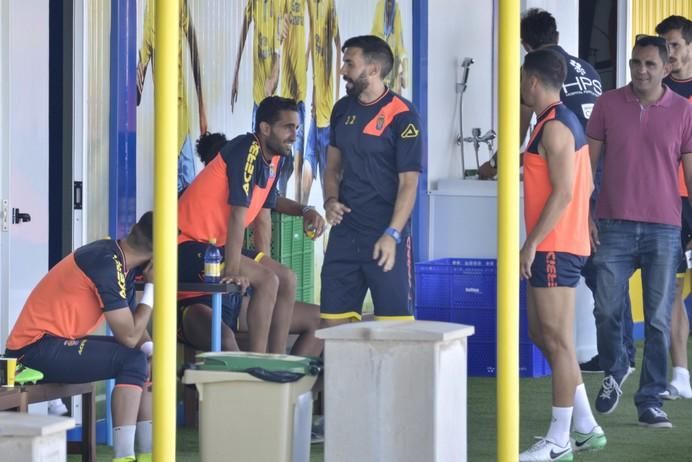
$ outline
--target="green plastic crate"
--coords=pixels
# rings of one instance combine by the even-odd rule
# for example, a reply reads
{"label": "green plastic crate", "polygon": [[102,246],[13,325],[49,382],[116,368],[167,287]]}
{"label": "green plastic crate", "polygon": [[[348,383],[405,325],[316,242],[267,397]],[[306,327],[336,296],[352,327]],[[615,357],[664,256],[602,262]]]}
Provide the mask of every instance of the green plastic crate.
{"label": "green plastic crate", "polygon": [[[297,274],[297,289],[296,300],[314,304],[314,242],[305,236],[303,228],[303,217],[296,217],[272,212],[272,230],[271,257],[278,262],[290,268]],[[252,229],[248,228],[245,234],[245,247],[254,249]]]}

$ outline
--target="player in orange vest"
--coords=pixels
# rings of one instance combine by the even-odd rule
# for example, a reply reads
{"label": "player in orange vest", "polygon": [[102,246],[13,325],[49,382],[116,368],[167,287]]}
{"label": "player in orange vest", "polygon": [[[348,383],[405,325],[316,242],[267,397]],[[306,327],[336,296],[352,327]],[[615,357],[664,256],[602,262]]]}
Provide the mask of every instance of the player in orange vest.
{"label": "player in orange vest", "polygon": [[[593,187],[587,140],[578,117],[560,101],[560,89],[567,73],[565,59],[553,50],[541,49],[527,54],[522,69],[521,95],[523,102],[537,114],[537,122],[524,155],[524,210],[527,236],[520,253],[520,268],[522,277],[528,280],[528,316],[530,337],[548,359],[553,372],[552,420],[547,434],[519,456],[519,461],[573,460],[573,451],[603,448],[606,444],[606,435],[594,419],[578,366],[573,337],[575,306],[575,288],[579,282],[582,268],[591,252],[589,234],[589,200]],[[574,423],[574,448],[569,440],[572,423]]]}
{"label": "player in orange vest", "polygon": [[[179,199],[179,276],[181,281],[197,281],[203,268],[203,254],[209,240],[214,239],[223,252],[225,267],[221,281],[238,283],[244,290],[250,285],[253,291],[248,311],[248,328],[250,336],[250,350],[258,352],[284,353],[292,321],[296,292],[296,277],[290,270],[260,252],[249,252],[242,249],[245,228],[256,220],[261,224],[255,230],[257,248],[267,250],[271,238],[269,210],[274,209],[281,213],[303,217],[305,231],[311,230],[317,237],[323,232],[324,220],[315,210],[285,198],[278,198],[276,180],[280,158],[289,155],[298,125],[297,103],[293,100],[272,95],[261,102],[256,113],[255,132],[241,135],[229,141],[220,149],[219,153],[200,173]],[[196,346],[202,341],[210,338],[210,304],[205,297],[187,298],[180,308],[180,323],[185,339]],[[222,348],[236,350],[237,345],[227,322],[222,327]]]}

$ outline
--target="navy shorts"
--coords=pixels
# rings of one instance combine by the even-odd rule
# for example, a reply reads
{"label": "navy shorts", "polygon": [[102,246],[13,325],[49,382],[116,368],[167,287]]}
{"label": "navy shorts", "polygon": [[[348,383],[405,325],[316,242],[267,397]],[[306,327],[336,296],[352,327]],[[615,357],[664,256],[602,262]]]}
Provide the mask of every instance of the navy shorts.
{"label": "navy shorts", "polygon": [[570,287],[574,288],[578,285],[582,269],[587,261],[588,257],[575,255],[570,253],[562,252],[551,252],[537,251],[531,269],[531,278],[528,280],[531,286],[537,288]]}
{"label": "navy shorts", "polygon": [[[179,254],[178,256],[179,282],[203,282],[204,270],[203,254],[208,244],[194,241],[188,241],[178,245]],[[237,330],[238,318],[242,301],[242,297],[240,293],[222,294],[222,321],[235,331]],[[200,294],[179,299],[177,304],[178,326],[178,341],[187,342],[183,329],[182,321],[188,307],[194,304],[212,305],[212,295]],[[242,254],[247,257],[259,261],[264,254],[256,250],[243,249]],[[220,247],[222,255],[224,255],[224,248]]]}
{"label": "navy shorts", "polygon": [[692,237],[692,207],[690,205],[687,197],[682,197],[682,209],[681,218],[682,216],[681,232],[682,258],[677,269],[677,275],[683,275],[688,271],[685,253],[688,243]]}
{"label": "navy shorts", "polygon": [[45,382],[58,383],[85,383],[115,378],[116,385],[131,385],[143,388],[148,377],[147,355],[138,348],[129,348],[119,343],[114,336],[88,336],[76,339],[61,338],[46,334],[37,341],[18,350],[6,350],[6,356],[15,357],[24,365],[42,372]]}
{"label": "navy shorts", "polygon": [[330,127],[317,127],[314,117],[311,123],[305,148],[304,161],[309,162],[312,170],[313,180],[319,174],[321,179],[323,178],[327,160],[327,150],[329,143],[330,131]]}
{"label": "navy shorts", "polygon": [[380,236],[362,235],[341,224],[331,228],[321,276],[322,286],[320,307],[322,319],[360,319],[364,298],[368,289],[370,289],[374,305],[375,316],[379,319],[413,319],[414,286],[413,282],[411,236],[407,233],[403,235],[401,244],[397,244],[395,264],[391,271],[385,273],[372,257],[374,245]]}

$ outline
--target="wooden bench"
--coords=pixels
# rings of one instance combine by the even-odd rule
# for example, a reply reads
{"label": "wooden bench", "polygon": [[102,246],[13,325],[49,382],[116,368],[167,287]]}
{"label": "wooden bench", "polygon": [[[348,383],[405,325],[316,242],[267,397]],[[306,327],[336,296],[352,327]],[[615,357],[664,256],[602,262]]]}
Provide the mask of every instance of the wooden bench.
{"label": "wooden bench", "polygon": [[26,407],[25,396],[21,391],[19,387],[5,388],[7,387],[0,387],[0,411],[18,411]]}
{"label": "wooden bench", "polygon": [[20,412],[27,412],[29,404],[80,395],[82,396],[82,409],[81,442],[67,442],[67,454],[80,454],[83,462],[96,462],[95,402],[94,383],[71,384],[53,383],[40,383],[15,387],[22,396],[18,407]]}

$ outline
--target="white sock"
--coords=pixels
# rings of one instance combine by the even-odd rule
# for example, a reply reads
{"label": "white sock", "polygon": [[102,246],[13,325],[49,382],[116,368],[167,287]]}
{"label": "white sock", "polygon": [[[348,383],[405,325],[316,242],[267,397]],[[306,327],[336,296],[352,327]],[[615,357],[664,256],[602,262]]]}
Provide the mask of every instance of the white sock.
{"label": "white sock", "polygon": [[136,436],[137,454],[145,454],[152,453],[152,420],[148,420],[146,421],[138,421],[136,425]]}
{"label": "white sock", "polygon": [[552,419],[546,438],[564,448],[569,442],[569,436],[571,421],[572,419],[573,407],[556,407],[552,406]]}
{"label": "white sock", "polygon": [[673,370],[671,383],[675,385],[675,384],[679,384],[688,387],[690,382],[690,375],[688,369],[681,367],[674,367]]}
{"label": "white sock", "polygon": [[124,426],[113,427],[113,444],[114,458],[135,457],[134,446],[136,425],[124,425]]}
{"label": "white sock", "polygon": [[574,430],[581,433],[589,433],[598,425],[592,413],[592,412],[584,384],[582,383],[577,386],[575,391],[573,416]]}

